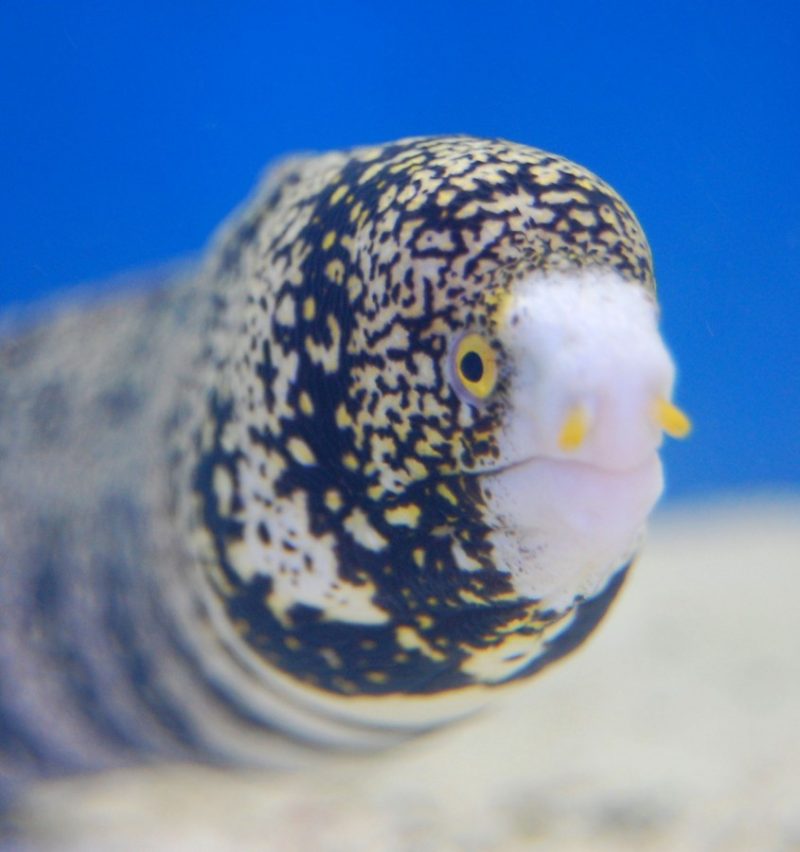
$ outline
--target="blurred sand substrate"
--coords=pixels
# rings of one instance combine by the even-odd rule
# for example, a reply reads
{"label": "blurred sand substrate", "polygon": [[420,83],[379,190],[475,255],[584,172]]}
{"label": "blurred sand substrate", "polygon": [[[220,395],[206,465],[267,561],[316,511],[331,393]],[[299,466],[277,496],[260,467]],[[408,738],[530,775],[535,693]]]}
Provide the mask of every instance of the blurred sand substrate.
{"label": "blurred sand substrate", "polygon": [[662,511],[654,521],[644,554],[606,622],[584,649],[506,698],[501,706],[473,720],[381,756],[329,765],[311,773],[275,776],[182,769],[132,772],[51,786],[33,798],[24,823],[39,849],[316,850],[339,852],[366,850],[727,850],[800,850],[800,495],[698,503]]}

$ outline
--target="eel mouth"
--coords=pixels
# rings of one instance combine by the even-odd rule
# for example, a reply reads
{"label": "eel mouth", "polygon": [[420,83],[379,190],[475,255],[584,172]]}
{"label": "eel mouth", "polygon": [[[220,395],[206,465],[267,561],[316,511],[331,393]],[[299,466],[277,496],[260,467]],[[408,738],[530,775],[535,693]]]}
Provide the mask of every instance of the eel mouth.
{"label": "eel mouth", "polygon": [[551,497],[557,497],[562,486],[565,490],[562,496],[568,499],[571,488],[576,498],[600,490],[596,496],[610,498],[621,495],[622,491],[631,490],[636,493],[642,487],[648,492],[652,490],[654,474],[658,475],[658,493],[661,488],[661,460],[658,452],[654,450],[641,460],[624,467],[606,466],[589,461],[551,456],[531,456],[481,473],[480,478],[488,483],[502,480],[521,492],[532,492],[537,494],[549,492]]}
{"label": "eel mouth", "polygon": [[476,472],[474,475],[482,479],[490,479],[516,471],[525,470],[535,470],[537,466],[553,466],[558,465],[561,469],[579,472],[583,471],[587,475],[607,476],[611,479],[637,475],[654,464],[659,462],[659,452],[655,449],[641,460],[625,466],[604,465],[589,461],[560,456],[540,455],[534,455],[510,462],[500,466]]}

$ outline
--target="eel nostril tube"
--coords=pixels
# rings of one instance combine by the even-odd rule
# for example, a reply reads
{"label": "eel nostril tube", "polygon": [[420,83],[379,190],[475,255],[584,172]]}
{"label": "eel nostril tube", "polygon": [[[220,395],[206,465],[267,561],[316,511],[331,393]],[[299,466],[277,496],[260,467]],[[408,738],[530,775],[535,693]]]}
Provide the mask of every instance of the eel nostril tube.
{"label": "eel nostril tube", "polygon": [[559,448],[564,451],[574,451],[582,445],[588,435],[591,425],[589,415],[585,406],[580,404],[572,407],[568,412],[561,429],[559,436]]}
{"label": "eel nostril tube", "polygon": [[681,409],[665,398],[660,397],[654,402],[652,411],[654,420],[663,431],[672,438],[681,439],[686,437],[691,431],[692,425],[690,419]]}

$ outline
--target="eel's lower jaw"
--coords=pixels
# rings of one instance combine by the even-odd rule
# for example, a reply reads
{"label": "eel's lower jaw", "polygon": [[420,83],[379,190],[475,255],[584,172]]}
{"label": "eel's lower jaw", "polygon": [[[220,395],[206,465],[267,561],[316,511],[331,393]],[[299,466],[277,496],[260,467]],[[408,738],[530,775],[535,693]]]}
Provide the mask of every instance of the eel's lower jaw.
{"label": "eel's lower jaw", "polygon": [[496,529],[495,544],[501,570],[509,570],[515,588],[520,594],[548,602],[556,609],[568,608],[578,596],[590,597],[599,592],[613,573],[633,556],[642,536],[646,520],[663,490],[663,474],[659,454],[655,450],[637,464],[627,469],[606,468],[582,461],[547,457],[531,457],[481,476],[492,526]]}

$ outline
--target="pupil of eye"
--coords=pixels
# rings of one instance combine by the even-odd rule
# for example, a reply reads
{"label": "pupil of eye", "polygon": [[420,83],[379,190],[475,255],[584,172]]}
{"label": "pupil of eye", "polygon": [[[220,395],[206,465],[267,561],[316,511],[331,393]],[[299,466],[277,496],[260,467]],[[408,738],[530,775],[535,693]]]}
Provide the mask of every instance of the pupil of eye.
{"label": "pupil of eye", "polygon": [[482,357],[476,352],[472,351],[465,354],[462,358],[460,364],[460,369],[463,377],[468,381],[474,383],[480,381],[484,372],[484,367]]}

